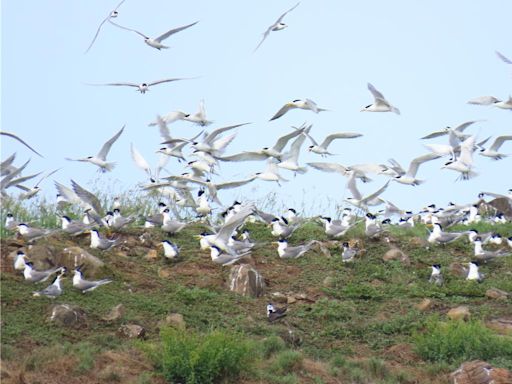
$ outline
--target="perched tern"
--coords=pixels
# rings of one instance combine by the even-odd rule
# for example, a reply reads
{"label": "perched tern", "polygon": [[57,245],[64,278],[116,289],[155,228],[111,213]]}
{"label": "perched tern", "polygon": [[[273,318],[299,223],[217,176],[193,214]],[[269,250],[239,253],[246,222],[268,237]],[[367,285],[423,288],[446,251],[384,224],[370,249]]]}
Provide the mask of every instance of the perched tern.
{"label": "perched tern", "polygon": [[473,281],[482,282],[484,278],[483,274],[479,272],[479,265],[477,261],[471,261],[469,264],[469,269],[467,275],[466,280]]}
{"label": "perched tern", "polygon": [[280,308],[276,307],[271,303],[269,302],[266,307],[267,317],[269,322],[273,322],[281,318],[286,316],[287,307]]}
{"label": "perched tern", "polygon": [[443,285],[444,281],[443,275],[441,273],[441,265],[439,264],[435,264],[431,266],[432,270],[431,275],[429,279],[429,283],[439,286]]}
{"label": "perched tern", "polygon": [[120,239],[119,238],[112,240],[102,237],[100,235],[99,231],[93,228],[90,232],[90,248],[104,250],[108,250],[113,247],[119,244],[120,243]]}
{"label": "perched tern", "polygon": [[40,238],[48,236],[54,233],[55,231],[53,230],[40,228],[30,227],[26,224],[25,223],[21,223],[17,225],[18,232],[24,240],[29,241],[29,242]]}
{"label": "perched tern", "polygon": [[73,281],[73,287],[79,289],[83,293],[89,292],[99,287],[99,286],[107,284],[113,281],[110,279],[103,279],[95,281],[91,281],[83,279],[83,275],[80,266],[75,268],[74,272]]}
{"label": "perched tern", "polygon": [[45,296],[49,298],[53,299],[59,296],[63,293],[63,290],[61,284],[61,280],[65,278],[64,273],[66,272],[66,268],[62,267],[60,272],[55,278],[51,285],[46,288],[42,290],[33,292],[33,296],[38,297]]}
{"label": "perched tern", "polygon": [[104,144],[96,156],[90,156],[85,158],[77,159],[66,158],[66,160],[74,161],[87,162],[91,163],[99,167],[99,170],[103,173],[110,171],[115,167],[115,162],[107,162],[106,158],[111,148],[114,143],[120,136],[123,132],[125,127],[124,125],[119,132],[118,132],[110,139]]}
{"label": "perched tern", "polygon": [[319,108],[315,102],[309,99],[302,100],[300,99],[296,99],[291,102],[287,103],[282,107],[280,109],[269,121],[275,120],[281,117],[285,114],[290,110],[300,108],[298,109],[309,110],[315,113],[318,113],[322,111],[326,111],[327,109]]}
{"label": "perched tern", "polygon": [[288,246],[288,241],[285,239],[281,239],[277,241],[278,247],[277,251],[280,258],[291,258],[295,259],[300,257],[310,250],[312,246],[318,243],[319,241],[313,240],[303,245],[295,246]]}
{"label": "perched tern", "polygon": [[120,25],[111,21],[110,22],[120,28],[130,31],[134,32],[143,37],[146,44],[151,47],[160,50],[170,48],[162,44],[162,41],[174,34],[189,28],[198,23],[198,21],[184,26],[172,29],[155,38],[151,38],[140,32],[134,29],[128,28]]}
{"label": "perched tern", "polygon": [[264,33],[262,39],[255,49],[254,51],[256,51],[262,44],[268,36],[272,31],[279,31],[284,29],[288,26],[286,24],[282,22],[283,18],[290,12],[296,8],[300,3],[299,1],[298,3],[291,8],[285,12],[271,25],[270,25]]}
{"label": "perched tern", "polygon": [[32,262],[25,262],[25,267],[23,272],[25,280],[31,282],[35,283],[42,282],[46,281],[51,275],[55,273],[63,270],[63,267],[57,267],[42,271],[38,271],[34,269]]}
{"label": "perched tern", "polygon": [[164,240],[160,243],[162,246],[164,251],[164,255],[167,259],[172,260],[176,260],[179,256],[180,248],[175,244],[168,240]]}
{"label": "perched tern", "polygon": [[374,103],[367,106],[360,111],[363,112],[393,112],[400,115],[399,109],[391,105],[385,98],[382,93],[381,93],[370,83],[368,83],[368,89],[372,94],[374,98]]}

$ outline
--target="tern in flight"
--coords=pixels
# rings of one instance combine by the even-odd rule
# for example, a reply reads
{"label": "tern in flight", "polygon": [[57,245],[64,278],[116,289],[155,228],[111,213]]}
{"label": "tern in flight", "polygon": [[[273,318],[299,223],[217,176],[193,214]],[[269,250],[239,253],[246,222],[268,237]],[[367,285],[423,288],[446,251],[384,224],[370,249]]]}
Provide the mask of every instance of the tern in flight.
{"label": "tern in flight", "polygon": [[144,42],[149,46],[159,50],[170,48],[162,44],[162,41],[174,34],[189,28],[198,23],[198,21],[184,26],[172,29],[155,38],[151,38],[140,32],[134,29],[128,28],[120,25],[111,21],[110,22],[118,27],[126,30],[131,31],[136,33],[144,38]]}
{"label": "tern in flight", "polygon": [[361,112],[393,112],[400,115],[399,109],[391,105],[385,98],[382,93],[377,90],[371,83],[368,83],[368,89],[372,94],[374,98],[374,103],[368,105],[361,110]]}
{"label": "tern in flight", "polygon": [[283,18],[290,12],[296,8],[300,3],[300,2],[285,12],[270,26],[267,29],[263,34],[262,40],[260,42],[256,48],[255,48],[254,52],[259,48],[268,36],[272,31],[279,31],[284,29],[288,26],[286,24],[282,22]]}
{"label": "tern in flight", "polygon": [[120,131],[116,134],[104,144],[96,156],[91,156],[84,158],[80,159],[76,159],[66,158],[66,160],[74,161],[89,162],[99,167],[101,172],[104,173],[112,170],[115,166],[115,162],[107,162],[106,158],[113,144],[119,137],[122,133],[125,127],[124,125]]}
{"label": "tern in flight", "polygon": [[177,81],[187,79],[185,78],[170,78],[166,79],[158,80],[157,81],[138,83],[140,84],[129,82],[118,82],[114,83],[96,84],[88,84],[86,85],[99,86],[125,86],[137,88],[137,89],[141,94],[145,94],[149,89],[149,87],[160,84],[165,83]]}
{"label": "tern in flight", "polygon": [[109,21],[114,18],[117,18],[119,14],[118,10],[121,5],[126,1],[122,0],[113,10],[109,12],[108,16],[104,19],[102,21],[98,27],[94,36],[86,51],[84,52],[86,53],[91,49],[97,38],[99,34],[101,29],[106,22]]}
{"label": "tern in flight", "polygon": [[285,114],[290,110],[299,108],[305,110],[310,110],[316,113],[323,111],[327,109],[319,108],[315,102],[309,99],[302,100],[296,99],[291,102],[287,103],[282,107],[280,109],[269,121],[275,120],[281,117]]}

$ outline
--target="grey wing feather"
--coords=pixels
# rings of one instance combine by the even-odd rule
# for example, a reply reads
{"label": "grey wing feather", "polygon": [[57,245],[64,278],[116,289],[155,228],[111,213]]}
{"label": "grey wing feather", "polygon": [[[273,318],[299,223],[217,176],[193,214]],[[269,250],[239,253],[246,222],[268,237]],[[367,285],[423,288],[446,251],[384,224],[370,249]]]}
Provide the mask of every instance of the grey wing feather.
{"label": "grey wing feather", "polygon": [[496,55],[503,61],[508,64],[512,64],[512,60],[509,59],[498,51],[495,51]]}
{"label": "grey wing feather", "polygon": [[0,134],[3,135],[13,138],[21,143],[31,150],[33,152],[39,156],[42,157],[44,157],[39,153],[23,140],[16,135],[14,134],[3,131],[0,131]]}
{"label": "grey wing feather", "polygon": [[326,149],[334,139],[347,139],[356,138],[362,136],[362,134],[353,132],[338,132],[340,133],[335,133],[327,136],[324,140],[320,146]]}
{"label": "grey wing feather", "polygon": [[148,87],[149,86],[155,85],[163,83],[176,81],[183,80],[183,78],[171,78],[169,79],[164,79],[155,81],[148,83]]}
{"label": "grey wing feather", "polygon": [[371,92],[375,99],[380,99],[384,101],[385,101],[385,98],[382,93],[377,90],[371,83],[368,83],[368,88],[370,92]]}
{"label": "grey wing feather", "polygon": [[116,23],[109,19],[108,21],[115,26],[116,26],[119,28],[133,32],[134,32],[146,39],[150,38],[149,37],[142,33],[138,31],[137,30],[122,26]]}
{"label": "grey wing feather", "polygon": [[161,35],[154,39],[157,41],[160,42],[164,40],[173,34],[177,33],[190,27],[191,27],[199,22],[197,20],[196,22],[180,27],[173,29],[170,30]]}
{"label": "grey wing feather", "polygon": [[412,177],[415,177],[420,165],[425,162],[439,158],[441,156],[434,153],[430,153],[423,155],[416,158],[411,161],[407,174]]}
{"label": "grey wing feather", "polygon": [[77,196],[86,204],[87,204],[92,207],[92,208],[96,213],[101,215],[102,211],[101,204],[97,197],[92,193],[88,191],[72,180],[71,181],[72,187]]}
{"label": "grey wing feather", "polygon": [[439,137],[447,134],[448,132],[444,130],[442,131],[436,131],[429,134],[423,137],[420,138],[422,139],[427,139]]}
{"label": "grey wing feather", "polygon": [[282,136],[278,139],[273,147],[273,149],[279,152],[281,152],[288,142],[288,141],[297,136],[303,132],[304,132],[305,127],[304,126],[300,127],[302,128],[296,129],[288,134]]}
{"label": "grey wing feather", "polygon": [[490,148],[492,150],[497,151],[505,141],[512,140],[512,135],[508,135],[504,136],[501,136],[497,137],[493,143]]}
{"label": "grey wing feather", "polygon": [[300,3],[299,1],[298,3],[291,8],[285,12],[278,18],[274,24],[275,25],[281,22],[282,20],[286,15],[287,14],[296,8]]}
{"label": "grey wing feather", "polygon": [[293,104],[287,103],[277,111],[277,113],[268,121],[271,121],[277,119],[281,117],[285,114],[291,109],[293,109],[297,107]]}
{"label": "grey wing feather", "polygon": [[111,148],[113,144],[119,137],[122,133],[125,127],[125,125],[124,124],[120,131],[104,144],[101,149],[97,155],[97,157],[103,160],[106,160],[106,157]]}

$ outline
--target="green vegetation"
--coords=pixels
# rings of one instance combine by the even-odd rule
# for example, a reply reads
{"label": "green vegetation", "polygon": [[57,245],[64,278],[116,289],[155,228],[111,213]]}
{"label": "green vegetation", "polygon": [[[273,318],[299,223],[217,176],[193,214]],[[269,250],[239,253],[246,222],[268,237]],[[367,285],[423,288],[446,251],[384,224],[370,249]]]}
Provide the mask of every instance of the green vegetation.
{"label": "green vegetation", "polygon": [[416,352],[424,359],[433,362],[446,362],[454,364],[459,364],[464,361],[478,359],[489,361],[499,357],[502,361],[512,362],[512,338],[503,336],[498,336],[489,329],[484,326],[480,321],[472,321],[468,322],[458,321],[453,321],[443,322],[436,318],[432,318],[428,323],[425,331],[414,336],[414,341]]}
{"label": "green vegetation", "polygon": [[[512,257],[499,258],[480,267],[487,277],[482,284],[470,282],[450,270],[451,263],[464,265],[471,259],[472,249],[465,238],[443,247],[424,244],[427,228],[421,225],[409,230],[391,227],[386,236],[409,257],[409,264],[381,258],[390,246],[385,240],[365,240],[362,225],[358,225],[339,241],[330,241],[318,223],[311,218],[289,238],[292,246],[313,239],[323,241],[323,249],[317,247],[296,261],[279,259],[268,227],[260,222],[248,222],[245,226],[258,244],[252,255],[252,261],[267,283],[266,295],[258,298],[244,297],[228,291],[229,268],[213,264],[207,253],[200,251],[195,235],[206,227],[197,220],[171,239],[181,247],[181,260],[171,263],[164,259],[155,245],[169,236],[157,228],[141,229],[141,219],[118,235],[127,243],[106,252],[90,249],[88,236],[70,237],[60,233],[35,242],[59,259],[66,247],[79,246],[106,263],[93,275],[86,270],[86,278],[113,278],[112,283],[85,295],[72,288],[69,278],[64,281],[64,294],[55,300],[32,297],[32,292],[46,284],[26,284],[20,274],[12,270],[12,261],[8,256],[22,244],[1,227],[2,272],[0,279],[2,310],[2,362],[16,373],[23,374],[27,382],[35,382],[40,371],[49,377],[46,382],[63,381],[62,372],[88,383],[126,382],[139,384],[188,383],[246,383],[262,382],[274,384],[343,382],[388,384],[393,383],[441,382],[464,360],[478,358],[486,360],[495,366],[512,368],[511,337],[501,336],[484,326],[488,320],[511,316],[510,300],[491,300],[485,294],[491,287],[512,293]],[[22,206],[6,199],[0,212],[2,220],[7,212],[13,212],[17,219],[53,228],[58,226],[55,207],[37,198]],[[61,328],[48,321],[49,308],[54,302],[79,306],[86,314],[86,324],[76,329]],[[158,201],[158,195],[146,200],[135,194],[120,194],[125,213],[151,212]],[[341,241],[356,240],[363,252],[352,264],[340,260]],[[473,320],[467,323],[446,322],[444,312],[460,305],[468,306]],[[123,324],[137,324],[146,328],[146,339],[135,341],[121,337],[117,329]],[[283,320],[269,323],[264,308],[269,300],[280,306],[288,305],[288,314]],[[428,283],[432,263],[442,263],[445,284],[440,287]],[[512,234],[512,224],[496,225],[479,223],[478,231],[494,231],[508,237]],[[183,315],[185,328],[173,328],[164,320],[171,312]],[[110,322],[103,318],[119,303],[125,308],[122,318]],[[427,297],[433,303],[428,309],[420,310],[415,306]],[[69,210],[69,216],[79,217],[81,212]],[[110,203],[110,198],[100,194],[101,200]],[[157,258],[147,256],[157,249]],[[271,294],[281,292],[280,300]]]}

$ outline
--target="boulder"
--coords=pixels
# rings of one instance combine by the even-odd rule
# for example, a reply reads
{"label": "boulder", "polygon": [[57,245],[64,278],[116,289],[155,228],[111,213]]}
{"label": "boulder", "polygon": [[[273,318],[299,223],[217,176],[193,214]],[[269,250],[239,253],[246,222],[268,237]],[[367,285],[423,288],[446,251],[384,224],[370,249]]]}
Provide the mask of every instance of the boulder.
{"label": "boulder", "polygon": [[428,311],[428,310],[432,308],[433,304],[432,300],[427,298],[425,298],[419,303],[415,305],[415,308],[422,312]]}
{"label": "boulder", "polygon": [[475,360],[476,361],[465,362],[455,371],[450,376],[453,384],[508,384],[512,383],[512,372],[506,369],[500,368],[494,368],[489,364],[483,361]]}
{"label": "boulder", "polygon": [[125,310],[125,308],[123,304],[118,304],[110,310],[110,312],[102,318],[103,320],[108,321],[115,321],[120,319],[124,316]]}
{"label": "boulder", "polygon": [[496,319],[490,320],[486,322],[486,326],[491,329],[497,332],[498,333],[505,335],[511,335],[512,337],[512,318],[500,318]]}
{"label": "boulder", "polygon": [[491,288],[487,290],[485,294],[487,298],[498,300],[506,300],[508,299],[510,295],[509,293],[496,288]]}
{"label": "boulder", "polygon": [[288,298],[287,295],[284,294],[280,292],[272,292],[271,294],[271,298],[272,302],[283,303],[287,303]]}
{"label": "boulder", "polygon": [[161,328],[164,326],[170,326],[179,329],[183,330],[186,329],[186,323],[184,319],[182,314],[176,313],[171,313],[173,314],[169,314],[164,320],[158,322],[158,327]]}
{"label": "boulder", "polygon": [[259,272],[252,266],[248,264],[241,264],[232,266],[229,279],[229,286],[230,290],[244,296],[259,297],[263,295],[265,288],[265,283],[263,278]]}
{"label": "boulder", "polygon": [[336,279],[332,276],[326,276],[323,281],[323,286],[327,288],[334,288],[336,285]]}
{"label": "boulder", "polygon": [[146,330],[142,326],[134,324],[124,324],[126,325],[123,325],[118,329],[118,333],[122,336],[131,339],[137,338],[141,338],[141,339],[145,337]]}
{"label": "boulder", "polygon": [[85,250],[77,246],[72,246],[63,249],[59,261],[58,265],[64,265],[70,270],[74,269],[75,266],[82,265],[87,269],[87,274],[94,276],[95,272],[104,266],[104,262],[97,257],[91,254]]}
{"label": "boulder", "polygon": [[71,328],[80,328],[86,325],[86,316],[84,311],[77,306],[73,305],[65,304],[57,304],[50,307],[50,315],[47,320],[60,326]]}
{"label": "boulder", "polygon": [[172,270],[171,268],[161,267],[158,270],[158,276],[161,278],[169,278],[172,274]]}
{"label": "boulder", "polygon": [[158,252],[154,249],[150,249],[144,257],[144,259],[153,261],[157,259],[158,259]]}
{"label": "boulder", "polygon": [[470,312],[468,307],[466,306],[458,306],[460,307],[453,308],[449,310],[447,314],[448,318],[452,319],[453,320],[462,320],[466,321],[470,319]]}
{"label": "boulder", "polygon": [[401,262],[406,265],[410,265],[410,261],[408,255],[404,253],[404,252],[397,248],[390,248],[383,256],[383,260],[386,261],[397,260]]}
{"label": "boulder", "polygon": [[452,274],[456,276],[465,278],[467,275],[467,270],[462,264],[458,263],[451,263],[448,268],[448,269],[450,272]]}

